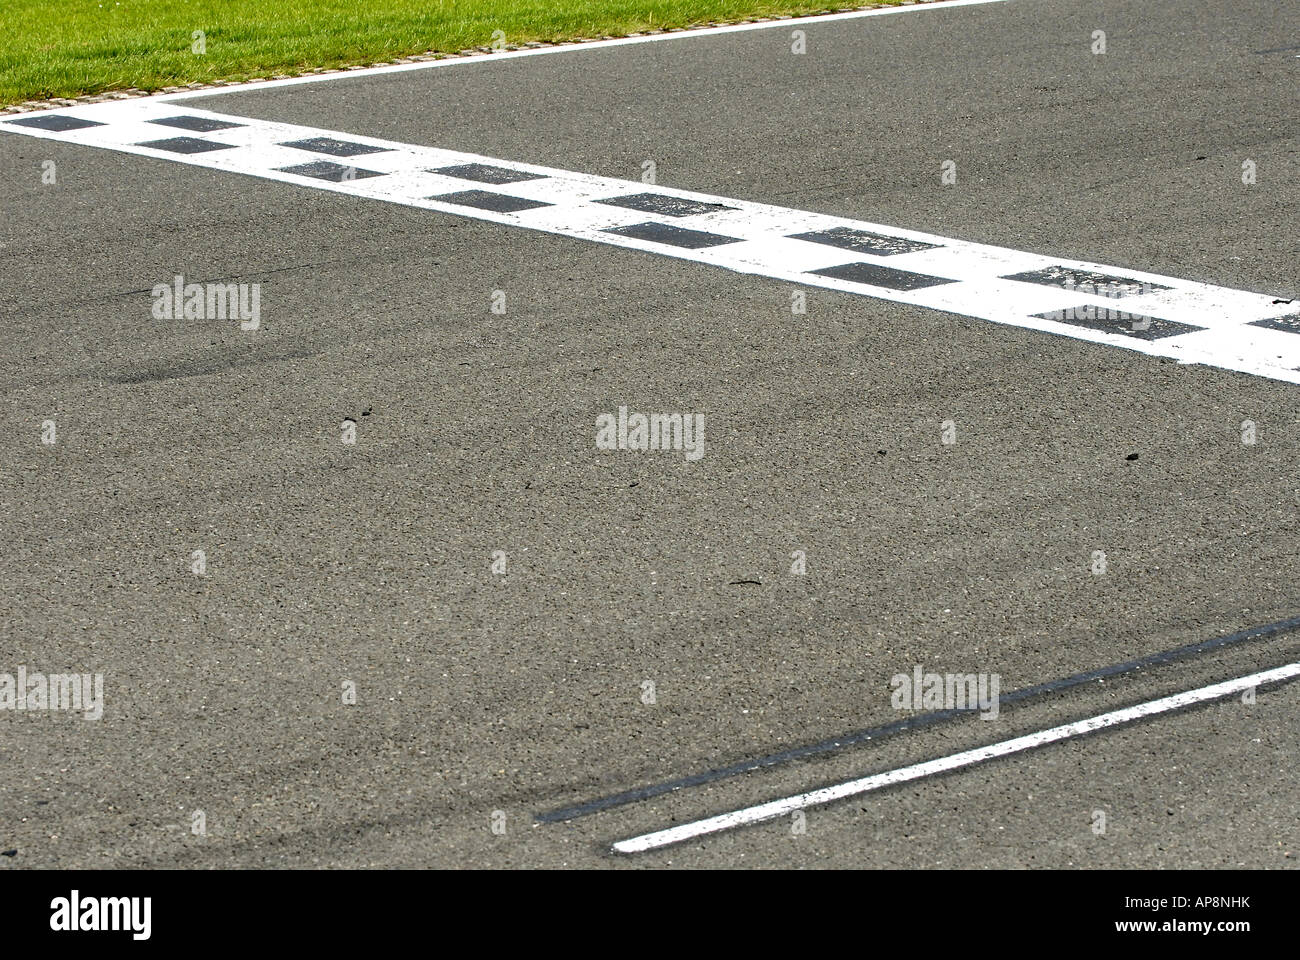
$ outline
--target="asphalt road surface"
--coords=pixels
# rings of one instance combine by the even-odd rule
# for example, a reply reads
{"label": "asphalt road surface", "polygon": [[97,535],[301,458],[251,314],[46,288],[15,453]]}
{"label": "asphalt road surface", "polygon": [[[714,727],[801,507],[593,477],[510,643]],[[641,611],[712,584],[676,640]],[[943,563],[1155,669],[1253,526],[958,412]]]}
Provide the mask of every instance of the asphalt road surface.
{"label": "asphalt road surface", "polygon": [[[1300,386],[870,297],[808,287],[805,314],[793,313],[790,283],[633,250],[56,140],[0,135],[0,381],[4,390],[1,669],[103,674],[103,718],[0,710],[0,867],[1296,867],[1300,686],[1261,687],[1252,704],[1233,697],[643,854],[611,853],[615,841],[1297,662],[1300,630],[1293,625],[1163,661],[1156,654],[1300,616]],[[184,106],[635,181],[653,160],[657,184],[1291,298],[1299,297],[1300,122],[1297,0],[1015,0],[342,78],[192,98]],[[791,758],[778,754],[900,721],[890,677],[924,671],[997,674],[1003,693],[1145,657],[1146,665],[1006,704],[995,720],[964,715]],[[705,456],[598,449],[595,418],[623,407],[703,415]],[[261,329],[221,320],[155,320],[153,288],[174,278],[260,283]],[[709,772],[775,755],[763,768],[724,777]]]}

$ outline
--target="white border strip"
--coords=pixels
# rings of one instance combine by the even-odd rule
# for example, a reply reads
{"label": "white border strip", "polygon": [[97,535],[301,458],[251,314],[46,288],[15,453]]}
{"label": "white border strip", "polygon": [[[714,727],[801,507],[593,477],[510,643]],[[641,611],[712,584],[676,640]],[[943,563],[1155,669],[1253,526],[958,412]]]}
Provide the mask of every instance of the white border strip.
{"label": "white border strip", "polygon": [[479,56],[461,57],[452,55],[440,60],[371,67],[355,70],[343,69],[336,72],[223,86],[161,95],[155,99],[171,101],[341,79],[363,77],[471,63],[495,62],[522,57],[605,48],[683,38],[717,35],[797,25],[812,24],[916,11],[1009,2],[1006,0],[938,0],[891,7],[803,17],[795,16],[779,20],[701,28],[685,28],[669,32],[597,41],[578,41],[540,48],[530,48]]}
{"label": "white border strip", "polygon": [[1183,708],[1300,675],[1300,661],[1285,666],[1163,698],[968,751],[770,802],[618,842],[612,845],[614,852],[626,854],[642,852],[737,827],[762,822],[796,811],[893,785],[931,776],[1146,717]]}

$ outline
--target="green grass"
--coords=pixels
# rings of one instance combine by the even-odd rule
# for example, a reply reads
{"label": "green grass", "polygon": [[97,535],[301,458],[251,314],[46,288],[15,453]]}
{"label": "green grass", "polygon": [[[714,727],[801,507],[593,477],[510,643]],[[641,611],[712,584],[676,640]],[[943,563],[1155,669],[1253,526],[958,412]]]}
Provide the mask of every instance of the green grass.
{"label": "green grass", "polygon": [[[305,72],[313,68],[369,64],[432,51],[449,53],[491,44],[494,30],[504,31],[506,44],[594,37],[771,15],[818,13],[861,6],[871,0],[452,0],[91,0],[0,0],[0,105],[132,88],[150,91],[197,81],[236,80]],[[192,33],[198,29],[205,34],[206,53],[192,53]]]}

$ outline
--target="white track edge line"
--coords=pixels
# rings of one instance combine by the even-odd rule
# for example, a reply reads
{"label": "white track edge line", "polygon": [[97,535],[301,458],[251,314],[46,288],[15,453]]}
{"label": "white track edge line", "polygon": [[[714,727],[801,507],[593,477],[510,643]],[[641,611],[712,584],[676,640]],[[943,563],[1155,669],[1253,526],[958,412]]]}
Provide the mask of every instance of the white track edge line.
{"label": "white track edge line", "polygon": [[381,66],[240,84],[160,95],[153,98],[162,101],[172,101],[350,78],[364,77],[472,63],[496,62],[523,57],[605,48],[675,39],[743,32],[794,25],[811,24],[915,11],[1010,2],[1010,0],[939,0],[932,2],[804,17],[794,16],[780,20],[693,29],[688,28],[664,33],[597,41],[571,42],[540,48],[532,48],[468,57],[451,56],[439,60]]}
{"label": "white track edge line", "polygon": [[613,843],[613,852],[625,854],[642,852],[725,830],[773,819],[795,811],[864,793],[887,786],[923,778],[1139,719],[1227,696],[1262,685],[1300,676],[1300,662],[1177,694],[971,750],[734,811]]}

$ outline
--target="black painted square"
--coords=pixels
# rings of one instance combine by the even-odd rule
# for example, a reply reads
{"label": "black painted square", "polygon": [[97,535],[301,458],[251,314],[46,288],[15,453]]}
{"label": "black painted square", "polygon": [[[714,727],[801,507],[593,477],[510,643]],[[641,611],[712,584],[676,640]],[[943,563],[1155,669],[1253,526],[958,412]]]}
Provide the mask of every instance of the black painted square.
{"label": "black painted square", "polygon": [[1300,334],[1300,313],[1257,321],[1247,325],[1287,332]]}
{"label": "black painted square", "polygon": [[63,115],[29,116],[14,120],[6,121],[13,124],[32,127],[57,132],[63,132],[71,130],[103,125],[102,123]]}
{"label": "black painted square", "polygon": [[229,149],[234,149],[233,145],[220,143],[189,137],[177,137],[135,144],[137,146],[148,147],[154,149],[183,154],[194,154]]}
{"label": "black painted square", "polygon": [[790,239],[799,239],[878,256],[889,256],[935,248],[939,245],[897,237],[893,237],[845,227],[837,227],[829,230],[790,235]]}
{"label": "black painted square", "polygon": [[378,172],[339,164],[329,161],[315,161],[308,163],[278,169],[283,172],[334,182],[343,182],[385,175]]}
{"label": "black painted square", "polygon": [[198,132],[208,132],[245,126],[245,124],[235,123],[208,117],[196,116],[178,116],[174,117],[154,119],[147,122]]}
{"label": "black painted square", "polygon": [[1042,269],[1006,276],[1001,279],[1006,279],[1067,289],[1078,293],[1117,298],[1151,292],[1169,290],[1167,286],[1063,266],[1051,266]]}
{"label": "black painted square", "polygon": [[626,208],[648,213],[677,217],[683,217],[736,209],[725,205],[700,202],[661,194],[647,192],[628,196],[600,199],[593,202]]}
{"label": "black painted square", "polygon": [[553,204],[482,190],[469,190],[427,197],[426,199],[498,212],[513,212],[549,206]]}
{"label": "black painted square", "polygon": [[604,229],[603,232],[689,249],[699,249],[736,242],[741,242],[739,238],[730,237],[653,222],[645,222],[640,224]]}
{"label": "black painted square", "polygon": [[1134,314],[1103,306],[1088,304],[1077,307],[1037,314],[1035,317],[1099,331],[1118,334],[1138,339],[1150,341],[1197,331],[1205,328],[1138,314]]}
{"label": "black painted square", "polygon": [[433,169],[429,171],[453,177],[498,185],[546,178],[545,176],[479,163],[468,163]]}
{"label": "black painted square", "polygon": [[857,262],[811,271],[810,273],[874,286],[903,291],[919,289],[957,282],[953,280],[861,262]]}
{"label": "black painted square", "polygon": [[306,151],[344,157],[371,154],[381,152],[389,152],[392,148],[383,148],[327,137],[317,137],[302,140],[282,143],[280,145]]}

